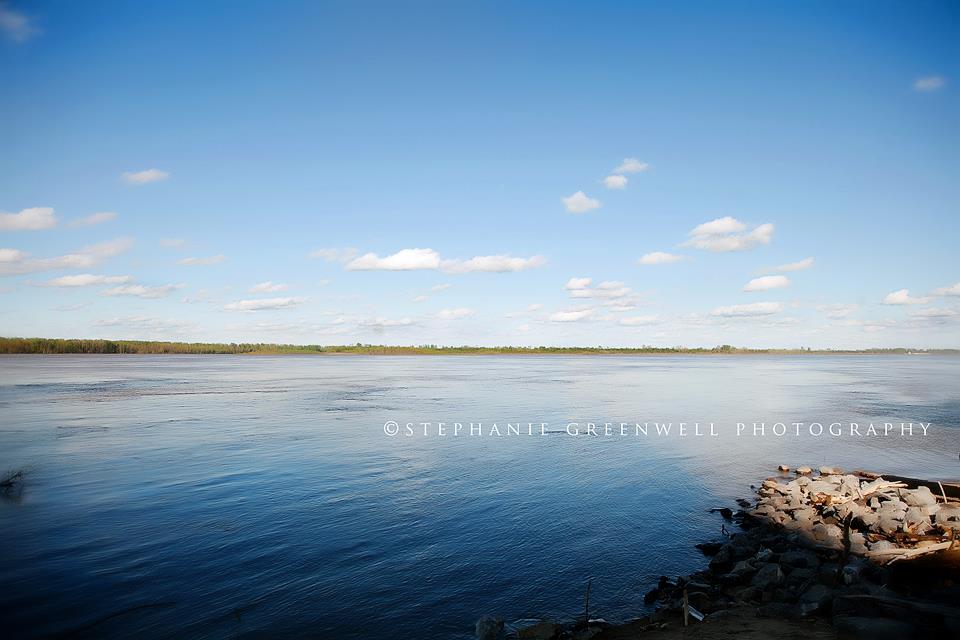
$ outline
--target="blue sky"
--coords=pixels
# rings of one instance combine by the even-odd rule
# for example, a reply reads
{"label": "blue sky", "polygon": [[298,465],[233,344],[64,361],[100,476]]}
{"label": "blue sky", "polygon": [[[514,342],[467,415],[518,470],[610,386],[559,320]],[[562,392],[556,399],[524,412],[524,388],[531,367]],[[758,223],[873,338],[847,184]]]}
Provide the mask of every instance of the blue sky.
{"label": "blue sky", "polygon": [[875,346],[960,347],[960,261],[958,257],[960,8],[952,2],[742,3],[161,2],[18,2],[0,4],[0,286],[0,335],[316,343],[621,345],[871,347]]}

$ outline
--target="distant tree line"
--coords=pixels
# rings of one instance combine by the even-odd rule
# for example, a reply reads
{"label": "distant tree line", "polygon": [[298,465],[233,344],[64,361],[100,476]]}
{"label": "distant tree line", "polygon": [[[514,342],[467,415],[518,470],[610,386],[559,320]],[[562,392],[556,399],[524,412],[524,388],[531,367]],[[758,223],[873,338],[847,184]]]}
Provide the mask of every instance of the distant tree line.
{"label": "distant tree line", "polygon": [[898,354],[921,353],[958,355],[960,350],[954,349],[929,350],[900,348],[853,350],[770,349],[748,349],[725,345],[708,348],[662,347],[644,346],[635,348],[593,347],[495,347],[422,345],[418,346],[391,346],[356,343],[352,345],[304,345],[257,343],[198,343],[120,340],[29,338],[0,338],[0,354],[261,354],[347,354],[370,355],[475,355],[508,354],[526,355],[547,354],[574,355],[685,354]]}

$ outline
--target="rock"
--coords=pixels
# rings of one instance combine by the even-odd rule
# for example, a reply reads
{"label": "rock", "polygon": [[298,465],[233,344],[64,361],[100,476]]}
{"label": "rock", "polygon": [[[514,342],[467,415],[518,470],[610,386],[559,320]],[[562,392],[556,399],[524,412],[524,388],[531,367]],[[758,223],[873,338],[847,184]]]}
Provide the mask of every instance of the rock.
{"label": "rock", "polygon": [[791,470],[789,466],[780,464],[778,467],[778,471],[785,473],[789,472]]}
{"label": "rock", "polygon": [[786,582],[787,584],[793,586],[798,586],[810,581],[815,580],[818,576],[818,570],[811,568],[794,568],[787,573]]}
{"label": "rock", "polygon": [[868,638],[872,640],[898,640],[917,637],[917,629],[907,622],[886,618],[849,616],[845,615],[837,615],[832,617],[832,625],[838,631],[859,638]]}
{"label": "rock", "polygon": [[901,495],[904,502],[909,506],[922,507],[937,504],[937,498],[927,486],[921,486],[913,490],[901,490]]}
{"label": "rock", "polygon": [[852,526],[857,529],[867,529],[872,530],[879,519],[879,517],[876,513],[869,511],[856,516],[855,517],[852,522]]}
{"label": "rock", "polygon": [[715,556],[723,546],[723,543],[717,542],[709,542],[705,543],[699,543],[694,546],[701,551],[706,557]]}
{"label": "rock", "polygon": [[800,601],[801,605],[808,605],[805,608],[805,613],[823,610],[832,600],[834,596],[834,591],[825,585],[817,583],[808,588],[800,597]]}
{"label": "rock", "polygon": [[504,622],[501,618],[484,615],[477,622],[475,628],[475,635],[478,640],[496,640],[499,636],[504,627]]}
{"label": "rock", "polygon": [[553,640],[558,637],[562,629],[561,625],[547,620],[541,620],[533,625],[524,627],[517,630],[517,638],[521,640]]}
{"label": "rock", "polygon": [[838,468],[826,466],[821,466],[819,469],[819,473],[822,475],[837,475],[842,474],[842,470]]}
{"label": "rock", "polygon": [[889,541],[885,540],[879,540],[879,541],[868,543],[868,546],[871,551],[883,551],[896,549],[897,545]]}
{"label": "rock", "polygon": [[933,528],[931,524],[930,519],[923,511],[921,507],[912,506],[908,508],[904,516],[904,527],[914,533],[923,535],[927,533]]}
{"label": "rock", "polygon": [[[946,524],[949,526],[956,526],[956,523],[960,522],[960,507],[948,506],[942,506],[935,516],[938,524]],[[952,525],[949,523],[955,523]]]}
{"label": "rock", "polygon": [[818,524],[813,527],[812,532],[813,538],[819,542],[829,542],[842,540],[842,532],[838,527],[833,524]]}
{"label": "rock", "polygon": [[870,528],[874,531],[887,534],[891,534],[900,530],[902,522],[901,523],[902,515],[900,519],[894,515],[889,513],[880,513],[877,522]]}
{"label": "rock", "polygon": [[709,594],[702,591],[688,591],[688,600],[689,604],[698,610],[703,613],[708,613],[714,610],[713,602]]}
{"label": "rock", "polygon": [[806,466],[801,466],[796,468],[795,473],[799,475],[807,475],[811,473],[812,473],[812,469],[810,467]]}
{"label": "rock", "polygon": [[781,554],[779,559],[781,563],[791,567],[815,569],[819,564],[819,560],[816,554],[810,551],[802,550],[792,550]]}
{"label": "rock", "polygon": [[784,576],[779,565],[775,563],[764,563],[759,568],[751,581],[751,585],[763,589],[768,589],[777,586],[784,580]]}

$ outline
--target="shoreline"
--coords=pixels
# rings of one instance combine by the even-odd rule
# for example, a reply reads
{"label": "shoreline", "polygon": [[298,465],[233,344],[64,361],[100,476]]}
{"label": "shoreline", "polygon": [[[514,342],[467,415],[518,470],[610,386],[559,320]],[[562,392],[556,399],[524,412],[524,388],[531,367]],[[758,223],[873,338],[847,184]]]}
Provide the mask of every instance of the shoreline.
{"label": "shoreline", "polygon": [[615,624],[589,615],[589,585],[584,613],[574,621],[522,620],[507,624],[487,614],[476,623],[477,640],[519,639],[546,640],[610,640],[692,638],[795,638],[800,631],[812,639],[863,638],[874,640],[945,636],[960,633],[960,500],[960,484],[855,471],[847,474],[832,467],[790,469],[782,465],[777,476],[768,477],[755,490],[753,500],[737,499],[740,509],[713,508],[726,523],[722,529],[724,537],[696,544],[708,566],[690,575],[661,579],[645,596],[644,604],[657,606],[653,614]]}
{"label": "shoreline", "polygon": [[462,345],[457,346],[415,345],[396,346],[367,344],[338,345],[258,343],[213,343],[139,340],[86,339],[0,337],[0,355],[263,355],[267,356],[292,355],[419,356],[699,356],[848,356],[917,355],[960,356],[960,349],[951,348],[923,349],[907,347],[852,349],[769,348],[757,349],[721,345],[713,347],[656,347],[647,345],[639,347],[549,347],[497,346],[493,347]]}

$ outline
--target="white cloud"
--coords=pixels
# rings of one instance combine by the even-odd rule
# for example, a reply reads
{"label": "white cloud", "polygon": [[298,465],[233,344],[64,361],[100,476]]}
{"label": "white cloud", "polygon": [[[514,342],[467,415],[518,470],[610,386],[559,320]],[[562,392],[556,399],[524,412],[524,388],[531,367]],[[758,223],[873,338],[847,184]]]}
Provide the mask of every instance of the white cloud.
{"label": "white cloud", "polygon": [[428,300],[430,296],[424,295],[420,295],[415,297],[412,301],[416,303],[424,302]]}
{"label": "white cloud", "polygon": [[23,14],[8,7],[7,5],[0,3],[0,32],[9,40],[16,43],[21,43],[26,41],[40,31],[32,24],[32,19]]}
{"label": "white cloud", "polygon": [[809,257],[802,260],[795,262],[784,264],[777,267],[776,270],[782,272],[793,272],[808,269],[814,266],[815,261],[813,257]]}
{"label": "white cloud", "polygon": [[0,263],[14,263],[22,260],[28,255],[19,250],[7,248],[0,248]]}
{"label": "white cloud", "polygon": [[188,266],[204,266],[222,263],[226,258],[222,253],[217,255],[204,257],[188,257],[177,260],[177,264]]}
{"label": "white cloud", "polygon": [[724,317],[753,317],[771,315],[779,312],[783,309],[782,304],[773,302],[759,302],[755,303],[718,307],[711,312],[711,316]]}
{"label": "white cloud", "polygon": [[95,326],[102,327],[117,327],[142,332],[147,332],[153,334],[165,334],[169,333],[177,336],[187,333],[194,333],[198,327],[193,323],[176,320],[164,319],[139,316],[131,316],[99,320],[95,322]]}
{"label": "white cloud", "polygon": [[429,289],[433,292],[439,292],[447,289],[451,287],[452,286],[448,283],[443,283],[435,285]]}
{"label": "white cloud", "polygon": [[516,272],[543,266],[547,262],[545,257],[537,255],[527,258],[515,257],[507,255],[491,255],[489,256],[477,256],[465,261],[455,260],[444,260],[441,266],[443,271],[447,273],[492,272]]}
{"label": "white cloud", "polygon": [[438,318],[448,320],[462,319],[474,315],[475,310],[463,307],[465,308],[444,309],[437,313]]}
{"label": "white cloud", "polygon": [[548,317],[551,322],[574,322],[590,318],[594,315],[595,310],[591,308],[585,308],[583,309],[575,309],[555,312]]}
{"label": "white cloud", "polygon": [[54,209],[49,207],[35,207],[21,210],[19,213],[0,213],[0,231],[40,230],[54,227],[57,223],[57,219],[54,214]]}
{"label": "white cloud", "polygon": [[132,244],[132,240],[128,238],[122,238],[111,241],[87,246],[82,248],[78,252],[50,258],[31,258],[23,252],[13,249],[0,249],[0,275],[16,275],[63,269],[80,269],[91,268],[104,260],[118,255],[128,250]]}
{"label": "white cloud", "polygon": [[618,174],[643,172],[649,169],[649,164],[640,161],[636,158],[625,158],[621,164],[613,170],[613,173]]}
{"label": "white cloud", "polygon": [[567,211],[571,213],[581,214],[600,208],[602,203],[599,200],[588,197],[583,191],[578,191],[570,196],[561,199]]}
{"label": "white cloud", "polygon": [[609,189],[614,189],[619,190],[625,188],[628,182],[628,177],[617,174],[615,175],[610,175],[604,178],[603,183]]}
{"label": "white cloud", "polygon": [[914,83],[914,89],[921,92],[929,92],[941,89],[945,84],[945,79],[939,76],[928,76],[919,78]]}
{"label": "white cloud", "polygon": [[358,324],[362,327],[370,328],[379,332],[387,329],[410,326],[415,323],[410,318],[390,319],[378,317],[376,318],[361,320]]}
{"label": "white cloud", "polygon": [[367,253],[350,261],[345,268],[349,270],[382,270],[397,271],[431,269],[437,269],[440,265],[440,256],[436,251],[429,249],[412,248],[414,249],[404,249],[394,254],[382,258],[374,253]]}
{"label": "white cloud", "polygon": [[289,288],[287,284],[278,283],[274,283],[271,281],[266,281],[257,284],[250,288],[250,293],[268,293],[284,291]]}
{"label": "white cloud", "polygon": [[928,319],[948,318],[957,316],[959,314],[955,310],[944,308],[931,308],[933,307],[910,312],[908,312],[908,315],[915,318]]}
{"label": "white cloud", "polygon": [[531,312],[539,311],[539,310],[543,309],[544,305],[542,304],[536,303],[532,303],[534,304],[531,304],[526,307],[526,311]]}
{"label": "white cloud", "polygon": [[574,298],[590,298],[613,299],[626,297],[632,293],[632,289],[628,287],[623,283],[618,281],[602,281],[594,287],[584,287],[570,290],[570,296]]}
{"label": "white cloud", "polygon": [[70,222],[70,227],[76,227],[91,226],[104,223],[115,219],[118,215],[114,212],[97,212],[83,218],[76,219]]}
{"label": "white cloud", "polygon": [[240,300],[226,305],[224,308],[230,311],[253,312],[267,310],[273,310],[289,308],[299,305],[305,302],[307,298],[299,297],[277,297],[275,298],[269,298],[246,300]]}
{"label": "white cloud", "polygon": [[639,316],[625,317],[620,319],[620,324],[627,326],[646,326],[656,324],[659,320],[659,316],[655,315],[645,315],[643,316]]}
{"label": "white cloud", "polygon": [[789,286],[790,282],[786,276],[780,275],[772,275],[770,276],[764,276],[752,279],[744,286],[743,291],[750,292],[765,291]]}
{"label": "white cloud", "polygon": [[[476,256],[467,260],[441,260],[439,253],[432,249],[405,249],[384,257],[374,253],[367,253],[352,260],[346,264],[345,268],[352,271],[363,270],[385,270],[389,271],[432,270],[439,269],[447,273],[456,274],[475,272],[514,272],[539,267],[547,263],[543,256],[533,256],[526,258],[503,255]],[[438,291],[449,287],[445,284],[436,286],[433,290]]]}
{"label": "white cloud", "polygon": [[100,285],[128,283],[134,279],[130,275],[112,276],[89,274],[78,274],[76,275],[69,275],[56,278],[40,283],[40,286],[55,287],[80,287]]}
{"label": "white cloud", "polygon": [[591,278],[586,277],[584,278],[573,278],[569,279],[565,286],[565,289],[570,290],[575,290],[584,289],[590,286],[592,282]]}
{"label": "white cloud", "polygon": [[853,314],[860,306],[856,304],[827,304],[817,306],[816,309],[831,319],[839,319],[846,318]]}
{"label": "white cloud", "polygon": [[160,246],[166,248],[180,248],[186,245],[186,240],[181,238],[168,238],[166,239],[160,239],[159,242]]}
{"label": "white cloud", "polygon": [[137,172],[126,172],[122,174],[122,178],[129,184],[136,185],[141,185],[165,180],[169,178],[170,174],[164,171],[157,169],[150,169]]}
{"label": "white cloud", "polygon": [[699,225],[688,233],[692,236],[711,236],[735,233],[745,230],[748,225],[730,216],[725,216]]}
{"label": "white cloud", "polygon": [[165,297],[183,285],[178,285],[168,284],[154,287],[139,285],[123,285],[102,291],[100,295],[109,296],[133,296],[148,299],[155,299]]}
{"label": "white cloud", "polygon": [[902,289],[890,293],[885,296],[883,300],[883,304],[892,305],[909,305],[924,304],[930,301],[930,297],[913,297],[909,295],[909,289]]}
{"label": "white cloud", "polygon": [[939,288],[933,291],[933,294],[939,296],[960,296],[960,282],[955,283],[955,284],[944,287]]}
{"label": "white cloud", "polygon": [[645,254],[638,260],[638,264],[643,265],[653,265],[674,263],[680,261],[685,260],[686,256],[657,251]]}
{"label": "white cloud", "polygon": [[321,259],[330,262],[340,261],[345,262],[351,260],[359,252],[354,248],[321,248],[310,253],[309,257],[313,259]]}
{"label": "white cloud", "polygon": [[747,224],[729,216],[725,216],[699,225],[689,232],[690,238],[683,245],[716,252],[725,252],[749,250],[757,246],[770,243],[774,230],[774,225],[769,223],[762,224],[747,232]]}

